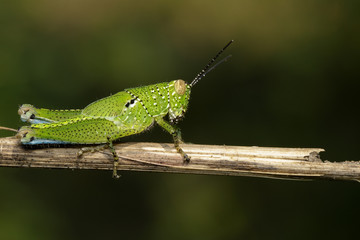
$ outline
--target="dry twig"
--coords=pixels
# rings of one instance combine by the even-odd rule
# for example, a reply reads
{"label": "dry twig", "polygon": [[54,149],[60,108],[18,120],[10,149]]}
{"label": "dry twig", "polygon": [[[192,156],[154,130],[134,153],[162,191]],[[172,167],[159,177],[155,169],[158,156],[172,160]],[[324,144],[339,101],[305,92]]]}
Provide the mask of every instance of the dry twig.
{"label": "dry twig", "polygon": [[[360,180],[360,164],[356,162],[330,162],[321,160],[319,154],[324,149],[316,148],[283,148],[261,147],[221,146],[189,144],[182,144],[183,149],[191,156],[191,163],[184,165],[181,157],[175,150],[172,143],[136,143],[131,142],[118,144],[115,147],[120,156],[119,170],[151,171],[160,172],[187,173],[244,176],[264,177],[294,179],[315,179]],[[7,167],[65,168],[72,169],[88,169],[111,170],[113,158],[111,153],[107,150],[100,152],[86,154],[80,158],[75,157],[79,147],[57,148],[25,149],[15,137],[0,138],[0,166]]]}

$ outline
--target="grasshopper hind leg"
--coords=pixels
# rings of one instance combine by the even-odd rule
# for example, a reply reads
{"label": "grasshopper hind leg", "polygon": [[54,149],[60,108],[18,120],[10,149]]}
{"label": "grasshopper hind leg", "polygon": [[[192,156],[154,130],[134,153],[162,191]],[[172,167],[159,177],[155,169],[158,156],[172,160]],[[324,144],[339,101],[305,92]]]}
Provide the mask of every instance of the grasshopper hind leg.
{"label": "grasshopper hind leg", "polygon": [[28,122],[32,124],[50,123],[62,121],[78,116],[81,114],[82,110],[78,109],[62,110],[54,110],[41,108],[37,108],[32,105],[28,104],[24,104],[19,107],[18,112],[22,121],[24,122]]}
{"label": "grasshopper hind leg", "polygon": [[59,143],[68,144],[103,144],[92,147],[88,145],[79,151],[77,155],[80,156],[86,152],[93,152],[102,150],[109,147],[114,157],[114,177],[117,177],[116,171],[118,164],[119,157],[116,153],[112,144],[114,140],[122,137],[125,132],[119,132],[117,126],[114,122],[104,118],[100,118],[81,116],[82,117],[72,118],[67,121],[63,121],[44,124],[33,124],[30,126],[23,126],[18,132],[18,136],[21,140],[22,144],[39,144],[50,143],[61,144]]}

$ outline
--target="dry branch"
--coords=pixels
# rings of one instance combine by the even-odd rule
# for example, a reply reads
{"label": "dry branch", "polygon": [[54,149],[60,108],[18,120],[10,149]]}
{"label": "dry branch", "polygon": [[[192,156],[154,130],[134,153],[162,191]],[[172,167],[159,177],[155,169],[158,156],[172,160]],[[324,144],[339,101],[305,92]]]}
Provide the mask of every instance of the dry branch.
{"label": "dry branch", "polygon": [[[360,164],[356,162],[323,162],[318,155],[324,149],[316,148],[282,148],[260,147],[223,146],[188,144],[182,144],[183,149],[191,156],[191,162],[184,165],[181,157],[170,143],[129,143],[116,144],[115,148],[121,157],[118,170],[152,171],[159,172],[188,173],[245,176],[299,179],[317,179],[360,180]],[[27,149],[22,146],[16,138],[0,138],[0,166],[7,167],[65,168],[72,169],[88,169],[111,170],[113,158],[109,150],[93,153],[88,153],[80,158],[76,157],[79,147],[57,148]]]}

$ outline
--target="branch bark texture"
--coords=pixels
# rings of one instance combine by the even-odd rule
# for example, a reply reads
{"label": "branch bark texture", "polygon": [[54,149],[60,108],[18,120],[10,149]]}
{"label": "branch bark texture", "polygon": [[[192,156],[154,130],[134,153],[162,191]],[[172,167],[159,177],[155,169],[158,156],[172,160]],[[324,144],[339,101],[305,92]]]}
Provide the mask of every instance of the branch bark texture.
{"label": "branch bark texture", "polygon": [[[315,179],[360,180],[360,166],[359,162],[346,161],[342,162],[321,161],[319,153],[324,149],[316,148],[284,148],[228,146],[188,144],[181,144],[184,150],[191,158],[190,164],[184,164],[180,155],[176,152],[172,143],[159,143],[129,142],[114,145],[120,157],[119,170],[149,171],[160,172],[207,174],[262,177],[293,179]],[[112,170],[113,164],[113,157],[109,150],[84,154],[81,158],[77,158],[77,153],[80,147],[54,148],[29,149],[22,146],[17,138],[0,138],[0,166],[7,167],[65,168],[70,169],[87,169]]]}

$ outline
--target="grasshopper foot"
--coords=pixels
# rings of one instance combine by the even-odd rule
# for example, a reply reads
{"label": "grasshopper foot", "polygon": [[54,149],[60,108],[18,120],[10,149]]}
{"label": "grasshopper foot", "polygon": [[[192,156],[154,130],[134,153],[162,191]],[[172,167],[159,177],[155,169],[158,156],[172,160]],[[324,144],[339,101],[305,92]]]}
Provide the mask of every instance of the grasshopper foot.
{"label": "grasshopper foot", "polygon": [[190,157],[180,148],[176,150],[181,154],[183,158],[183,162],[184,164],[188,164],[190,161]]}
{"label": "grasshopper foot", "polygon": [[180,146],[181,143],[184,143],[180,140],[178,140],[174,142],[175,147],[178,153],[180,153],[183,159],[184,164],[188,164],[190,161],[190,157],[184,152]]}
{"label": "grasshopper foot", "polygon": [[113,172],[112,178],[113,177],[115,179],[119,179],[121,175],[119,175],[117,174],[117,170],[118,162],[114,161]]}
{"label": "grasshopper foot", "polygon": [[184,163],[187,164],[190,162],[190,158],[187,154],[183,152],[183,155]]}

